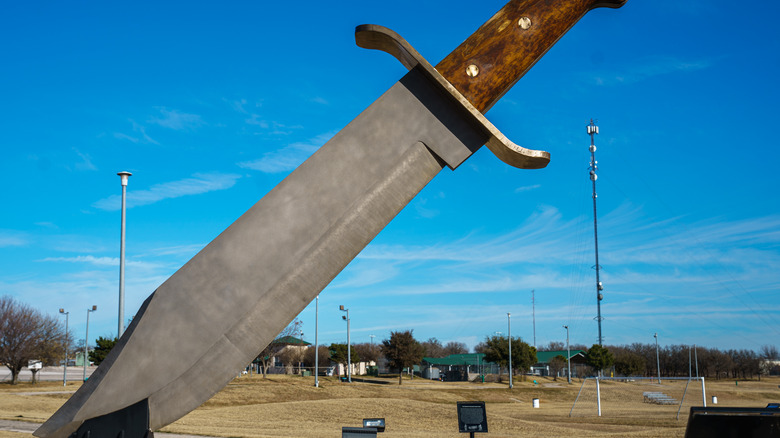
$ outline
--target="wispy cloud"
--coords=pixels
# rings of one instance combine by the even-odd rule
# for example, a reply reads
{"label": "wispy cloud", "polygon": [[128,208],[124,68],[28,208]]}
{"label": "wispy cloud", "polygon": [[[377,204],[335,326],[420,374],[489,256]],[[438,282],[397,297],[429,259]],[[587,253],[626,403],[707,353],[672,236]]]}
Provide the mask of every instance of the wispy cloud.
{"label": "wispy cloud", "polygon": [[[155,185],[147,190],[137,190],[129,191],[127,195],[127,208],[151,204],[162,200],[206,193],[230,188],[234,186],[240,175],[232,174],[214,173],[202,174],[198,173],[189,178]],[[101,210],[112,211],[121,209],[121,195],[113,195],[95,202],[92,206]]]}
{"label": "wispy cloud", "polygon": [[[90,255],[85,256],[65,257],[48,257],[37,261],[40,262],[54,262],[77,263],[83,263],[101,267],[119,267],[119,258],[113,257],[97,257]],[[155,269],[163,266],[155,263],[138,261],[126,260],[125,265],[147,269]]]}
{"label": "wispy cloud", "polygon": [[321,97],[318,96],[311,99],[310,101],[316,103],[323,105],[329,105],[329,102],[325,99]]}
{"label": "wispy cloud", "polygon": [[[780,255],[776,252],[780,237],[780,215],[732,221],[685,224],[675,221],[661,221],[643,217],[641,208],[625,205],[605,215],[600,232],[602,251],[600,263],[611,284],[632,287],[644,285],[657,291],[659,285],[695,285],[700,292],[744,293],[746,288],[757,293],[770,290],[779,283],[774,274],[780,267]],[[453,242],[424,245],[371,245],[359,255],[352,269],[361,270],[364,260],[370,267],[381,261],[393,265],[393,275],[404,276],[421,266],[453,273],[450,281],[427,284],[419,275],[417,285],[398,289],[393,293],[414,294],[514,290],[532,285],[566,288],[572,285],[571,273],[578,263],[592,264],[589,257],[593,251],[591,242],[582,243],[582,229],[588,221],[581,218],[565,219],[555,207],[544,207],[526,220],[516,229],[498,236],[488,237],[475,232]],[[520,266],[509,273],[500,273],[508,266]],[[484,274],[486,267],[491,274]]]}
{"label": "wispy cloud", "polygon": [[169,110],[163,107],[157,107],[158,111],[160,112],[160,116],[155,116],[149,119],[147,122],[178,131],[191,131],[205,124],[200,115],[186,113],[176,110]]}
{"label": "wispy cloud", "polygon": [[17,231],[9,230],[0,230],[0,248],[5,247],[24,246],[28,244],[28,240],[25,234]]}
{"label": "wispy cloud", "polygon": [[239,167],[255,170],[266,173],[279,173],[293,170],[333,136],[333,133],[326,133],[315,137],[305,142],[293,143],[278,150],[266,153],[263,157],[255,160],[237,163]]}
{"label": "wispy cloud", "polygon": [[159,144],[158,142],[149,136],[146,132],[146,128],[133,120],[129,119],[132,125],[133,133],[137,135],[129,135],[124,133],[118,132],[114,132],[113,135],[117,139],[129,141],[136,144],[141,143]]}
{"label": "wispy cloud", "polygon": [[667,75],[680,72],[691,72],[706,69],[712,66],[716,61],[712,59],[682,59],[671,57],[653,57],[639,60],[635,63],[622,68],[616,68],[615,72],[605,73],[599,73],[593,76],[593,80],[599,85],[607,85],[630,84],[641,82],[658,76]]}
{"label": "wispy cloud", "polygon": [[77,149],[73,148],[74,152],[80,157],[81,161],[76,163],[75,166],[76,170],[80,170],[82,171],[86,170],[93,171],[97,170],[97,168],[92,162],[91,156],[89,154],[83,153]]}
{"label": "wispy cloud", "polygon": [[539,188],[542,186],[539,184],[534,184],[534,185],[518,187],[519,188],[515,189],[515,193],[519,193],[531,191]]}

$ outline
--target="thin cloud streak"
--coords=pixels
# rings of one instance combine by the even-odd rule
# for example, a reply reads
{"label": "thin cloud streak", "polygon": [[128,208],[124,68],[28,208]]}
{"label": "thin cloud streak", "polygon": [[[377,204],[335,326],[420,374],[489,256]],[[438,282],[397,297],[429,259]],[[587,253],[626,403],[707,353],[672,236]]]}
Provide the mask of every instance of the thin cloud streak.
{"label": "thin cloud streak", "polygon": [[[211,173],[207,174],[198,173],[189,178],[155,185],[147,190],[137,190],[129,191],[127,195],[127,208],[152,204],[163,200],[186,196],[202,194],[232,188],[241,176],[236,174]],[[95,208],[107,211],[115,211],[121,209],[121,195],[113,195],[91,204]]]}
{"label": "thin cloud streak", "polygon": [[175,110],[169,110],[164,107],[157,107],[161,115],[162,116],[150,118],[147,122],[163,127],[178,131],[191,131],[205,124],[200,115],[185,113]]}
{"label": "thin cloud streak", "polygon": [[686,60],[672,57],[653,57],[639,60],[636,64],[615,68],[616,73],[600,73],[595,75],[592,79],[597,85],[606,86],[610,86],[626,84],[634,84],[657,77],[677,73],[684,73],[707,69],[713,65],[716,61],[709,59],[690,59]]}
{"label": "thin cloud streak", "polygon": [[29,243],[27,238],[24,233],[19,232],[11,230],[0,230],[0,248],[5,247],[10,247],[25,246]]}
{"label": "thin cloud streak", "polygon": [[250,161],[239,162],[238,167],[256,170],[265,173],[279,173],[293,170],[330,139],[335,134],[331,133],[326,133],[315,137],[306,142],[293,143],[278,150],[266,153],[262,158]]}
{"label": "thin cloud streak", "polygon": [[[66,257],[49,257],[39,260],[39,262],[55,262],[78,263],[84,263],[104,267],[119,267],[119,258],[113,257],[97,257],[90,255],[86,256]],[[163,265],[146,262],[126,260],[126,265],[129,266],[147,269],[157,269],[163,267]]]}

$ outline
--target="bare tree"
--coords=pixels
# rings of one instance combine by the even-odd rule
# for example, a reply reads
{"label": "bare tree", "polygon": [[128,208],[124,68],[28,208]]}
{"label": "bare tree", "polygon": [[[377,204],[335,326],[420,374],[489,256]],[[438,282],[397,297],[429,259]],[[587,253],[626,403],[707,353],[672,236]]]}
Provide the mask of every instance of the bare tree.
{"label": "bare tree", "polygon": [[303,323],[299,320],[296,317],[287,327],[280,332],[278,336],[259,353],[258,358],[261,364],[262,374],[265,379],[267,372],[270,367],[275,356],[276,356],[289,344],[283,342],[283,338],[300,336]]}
{"label": "bare tree", "polygon": [[444,348],[441,342],[437,338],[433,337],[421,343],[424,350],[424,357],[440,358],[445,356],[444,352]]}
{"label": "bare tree", "polygon": [[776,360],[780,359],[780,355],[776,346],[772,345],[763,345],[761,348],[761,352],[760,354],[763,359],[770,360]]}
{"label": "bare tree", "polygon": [[[319,350],[317,355],[319,363],[316,365],[320,368],[324,369],[330,366],[329,350],[327,346],[321,345],[317,347]],[[307,348],[304,357],[304,364],[306,367],[313,368],[315,364],[315,346],[311,346]]]}
{"label": "bare tree", "polygon": [[[293,372],[295,367],[300,365],[303,361],[306,349],[299,346],[292,346],[288,345],[279,352],[278,355],[279,358],[285,366],[285,373],[289,374]],[[300,373],[300,367],[299,370]]]}
{"label": "bare tree", "polygon": [[453,341],[449,341],[444,347],[443,354],[446,356],[456,354],[464,354],[468,353],[468,349],[465,343]]}
{"label": "bare tree", "polygon": [[[557,381],[559,373],[566,367],[567,363],[566,358],[562,355],[557,355],[550,360],[549,364],[551,375],[552,373],[554,377],[553,381]],[[557,350],[552,350],[555,351]]]}
{"label": "bare tree", "polygon": [[64,328],[56,318],[41,313],[30,306],[17,302],[9,296],[3,296],[0,300],[0,362],[11,371],[12,379],[12,385],[18,383],[18,376],[23,367],[27,366],[30,360],[40,360],[45,363],[50,363],[58,360],[63,351],[64,344],[67,338]]}
{"label": "bare tree", "polygon": [[371,343],[361,343],[352,345],[352,350],[356,351],[360,362],[364,362],[369,363],[373,362],[376,363],[381,355],[381,349],[379,345]]}
{"label": "bare tree", "polygon": [[541,348],[541,351],[561,351],[566,350],[566,345],[562,342],[550,341],[547,346]]}

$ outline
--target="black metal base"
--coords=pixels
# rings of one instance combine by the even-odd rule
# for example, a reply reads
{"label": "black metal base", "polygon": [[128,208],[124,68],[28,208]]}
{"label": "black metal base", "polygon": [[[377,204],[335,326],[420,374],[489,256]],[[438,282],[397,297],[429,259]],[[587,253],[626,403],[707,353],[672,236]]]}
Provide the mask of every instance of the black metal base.
{"label": "black metal base", "polygon": [[117,411],[98,417],[93,418],[86,421],[68,438],[153,438],[154,434],[149,428],[149,416],[148,399],[145,399],[140,402]]}
{"label": "black metal base", "polygon": [[714,437],[735,438],[780,438],[780,409],[771,404],[765,408],[717,407],[692,407],[685,434],[685,438],[710,438]]}

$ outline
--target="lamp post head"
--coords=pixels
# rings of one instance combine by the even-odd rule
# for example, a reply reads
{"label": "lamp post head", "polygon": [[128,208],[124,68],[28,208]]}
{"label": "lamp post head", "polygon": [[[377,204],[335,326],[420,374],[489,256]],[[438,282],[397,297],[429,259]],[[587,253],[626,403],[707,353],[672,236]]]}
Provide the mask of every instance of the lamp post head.
{"label": "lamp post head", "polygon": [[93,305],[91,309],[88,309],[88,311],[93,312],[91,311],[95,311],[97,310],[97,306],[95,305]]}
{"label": "lamp post head", "polygon": [[123,186],[127,186],[128,182],[128,178],[132,175],[132,173],[125,171],[124,171],[117,173],[121,178],[121,185]]}
{"label": "lamp post head", "polygon": [[563,325],[563,329],[564,327],[567,331],[569,327],[567,326],[569,325]]}
{"label": "lamp post head", "polygon": [[64,309],[65,308],[60,308],[59,311],[59,313],[64,314],[66,313]]}
{"label": "lamp post head", "polygon": [[345,307],[343,306],[345,305],[340,305],[339,308],[339,310],[344,311],[346,311]]}

